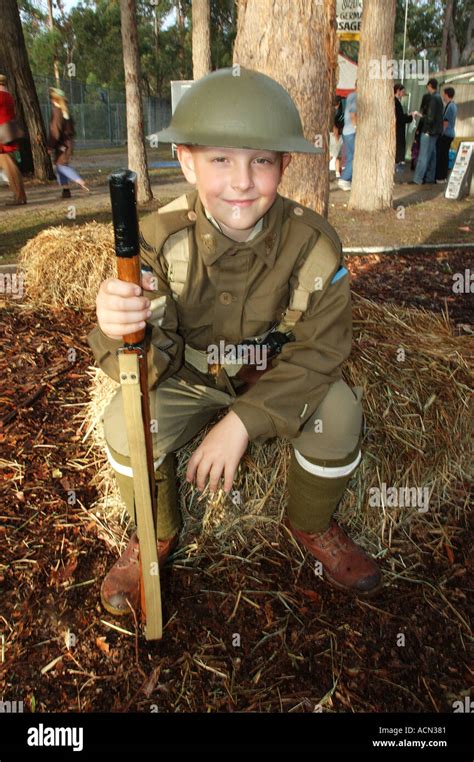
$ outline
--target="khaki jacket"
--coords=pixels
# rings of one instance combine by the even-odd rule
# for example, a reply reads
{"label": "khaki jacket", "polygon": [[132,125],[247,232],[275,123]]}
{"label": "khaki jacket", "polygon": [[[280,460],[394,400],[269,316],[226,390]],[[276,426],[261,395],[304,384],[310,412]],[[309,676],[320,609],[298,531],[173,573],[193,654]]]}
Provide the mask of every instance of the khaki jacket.
{"label": "khaki jacket", "polygon": [[[207,217],[196,190],[187,195],[189,211],[166,211],[166,207],[145,217],[140,224],[142,262],[153,268],[158,280],[158,293],[167,295],[165,315],[160,327],[151,317],[147,328],[151,342],[148,356],[149,386],[151,390],[161,381],[174,374],[184,365],[184,343],[202,351],[222,340],[233,344],[263,333],[279,322],[289,303],[290,296],[298,282],[297,271],[308,256],[317,256],[313,250],[323,228],[334,250],[330,277],[311,294],[307,308],[292,330],[294,340],[286,343],[268,371],[247,391],[237,397],[232,408],[245,425],[251,441],[275,436],[294,437],[322,401],[331,384],[341,378],[341,366],[351,353],[352,321],[349,275],[343,264],[341,244],[333,228],[315,212],[279,195],[263,219],[263,229],[250,241],[236,242],[220,232]],[[173,299],[162,245],[171,235],[188,228],[189,258],[186,282],[181,294]],[[118,382],[118,363],[115,353],[122,341],[109,339],[97,326],[87,337],[99,367]],[[214,385],[213,378],[192,369],[204,384]],[[157,293],[146,294],[153,299]]]}

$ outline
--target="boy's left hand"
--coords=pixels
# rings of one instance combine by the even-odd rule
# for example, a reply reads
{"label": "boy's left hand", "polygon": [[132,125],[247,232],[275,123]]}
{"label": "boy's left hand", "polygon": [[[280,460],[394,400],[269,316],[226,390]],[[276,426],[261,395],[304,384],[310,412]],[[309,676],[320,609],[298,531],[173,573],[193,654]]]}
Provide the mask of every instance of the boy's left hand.
{"label": "boy's left hand", "polygon": [[191,483],[196,475],[196,485],[200,492],[204,490],[208,475],[209,475],[210,492],[217,492],[219,478],[224,472],[224,492],[230,492],[236,470],[241,458],[247,447],[249,439],[246,428],[235,412],[230,412],[213,427],[193,454],[189,461],[185,479]]}

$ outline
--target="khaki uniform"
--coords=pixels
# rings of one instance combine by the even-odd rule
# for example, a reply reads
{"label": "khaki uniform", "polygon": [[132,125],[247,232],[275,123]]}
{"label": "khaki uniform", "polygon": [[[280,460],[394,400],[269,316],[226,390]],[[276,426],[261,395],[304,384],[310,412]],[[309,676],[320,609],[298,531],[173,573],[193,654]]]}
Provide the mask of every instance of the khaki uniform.
{"label": "khaki uniform", "polygon": [[[352,337],[351,302],[348,271],[344,268],[340,241],[331,226],[315,212],[279,195],[246,242],[236,242],[220,232],[204,208],[196,190],[140,222],[142,263],[152,268],[158,279],[158,294],[166,294],[165,317],[147,321],[151,340],[148,358],[151,418],[157,422],[154,445],[157,473],[165,455],[185,445],[220,410],[231,408],[240,417],[252,441],[260,443],[274,436],[288,437],[293,447],[289,478],[290,494],[288,513],[295,528],[314,532],[326,526],[344,491],[345,485],[359,462],[362,419],[361,388],[351,390],[342,379],[341,366],[350,354]],[[223,368],[217,377],[211,376],[201,362],[209,347],[224,342],[236,345],[246,339],[264,336],[270,329],[296,313],[288,308],[304,263],[314,260],[316,274],[323,267],[326,277],[316,284],[298,321],[291,327],[293,340],[285,344],[269,370],[249,390],[242,392],[244,383]],[[133,516],[133,495],[120,388],[104,413],[104,426],[109,458],[114,467],[125,502]],[[107,338],[97,326],[87,338],[99,366],[118,382],[118,363],[115,353],[122,341]],[[184,278],[176,276],[176,263],[171,269],[166,251],[177,238],[187,244],[188,260],[183,266]],[[161,514],[158,505],[158,537],[163,540],[179,528],[178,507]],[[153,300],[157,293],[146,294]]]}

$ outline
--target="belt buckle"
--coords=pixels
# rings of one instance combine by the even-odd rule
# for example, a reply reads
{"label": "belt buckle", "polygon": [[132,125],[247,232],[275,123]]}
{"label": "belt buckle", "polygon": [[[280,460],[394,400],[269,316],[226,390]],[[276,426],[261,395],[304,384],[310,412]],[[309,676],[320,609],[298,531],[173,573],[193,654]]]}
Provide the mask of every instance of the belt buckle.
{"label": "belt buckle", "polygon": [[217,378],[219,375],[223,366],[221,363],[213,363],[208,365],[208,371],[207,371],[209,375],[215,378]]}

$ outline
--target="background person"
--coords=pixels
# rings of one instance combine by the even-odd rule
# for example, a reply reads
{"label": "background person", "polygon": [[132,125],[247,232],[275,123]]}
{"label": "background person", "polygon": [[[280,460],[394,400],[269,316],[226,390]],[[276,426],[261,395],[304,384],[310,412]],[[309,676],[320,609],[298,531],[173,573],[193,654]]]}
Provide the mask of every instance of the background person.
{"label": "background person", "polygon": [[438,84],[437,79],[433,78],[428,81],[426,86],[430,97],[428,104],[426,116],[423,119],[423,125],[420,137],[420,152],[418,158],[414,177],[409,184],[420,184],[427,183],[432,184],[436,182],[436,147],[437,141],[442,132],[443,127],[442,123],[443,117],[443,103],[441,97],[438,92]]}
{"label": "background person", "polygon": [[73,120],[70,115],[67,100],[64,92],[57,88],[51,87],[49,90],[52,109],[49,131],[48,146],[50,151],[53,155],[53,159],[56,169],[58,183],[62,188],[62,198],[68,198],[72,196],[69,187],[69,182],[75,182],[85,190],[89,190],[84,181],[74,169],[69,165],[73,151],[73,141],[75,133]]}
{"label": "background person", "polygon": [[6,176],[10,188],[14,195],[14,200],[6,202],[6,205],[22,205],[27,203],[26,195],[22,176],[14,156],[19,149],[18,142],[10,140],[17,130],[15,105],[13,97],[7,89],[7,79],[5,75],[0,75],[0,168]]}
{"label": "background person", "polygon": [[447,183],[447,178],[449,162],[449,152],[451,144],[455,136],[455,126],[457,114],[457,106],[454,102],[455,90],[451,87],[445,87],[442,96],[444,102],[443,125],[443,133],[439,136],[436,147],[437,151],[436,181],[440,183]]}
{"label": "background person", "polygon": [[342,137],[342,133],[344,125],[344,103],[343,99],[340,95],[336,95],[335,102],[335,113],[332,137],[333,150],[332,155],[334,162],[336,178],[339,179],[341,175],[342,163],[342,150],[343,144]]}
{"label": "background person", "polygon": [[404,86],[401,84],[394,84],[394,98],[396,125],[396,155],[395,160],[396,164],[396,168],[399,172],[405,162],[406,146],[406,125],[413,121],[413,113],[405,113],[401,101],[406,93]]}
{"label": "background person", "polygon": [[344,115],[344,125],[342,133],[345,155],[345,165],[341,174],[341,178],[338,182],[339,187],[343,190],[348,191],[351,189],[351,185],[353,168],[353,161],[355,149],[356,128],[357,114],[357,83],[356,81],[354,91],[347,96]]}
{"label": "background person", "polygon": [[420,149],[420,138],[423,131],[424,119],[427,113],[429,102],[431,97],[429,93],[425,93],[422,99],[419,112],[414,112],[414,115],[417,115],[421,117],[416,127],[414,138],[411,149],[411,167],[412,171],[415,171]]}

